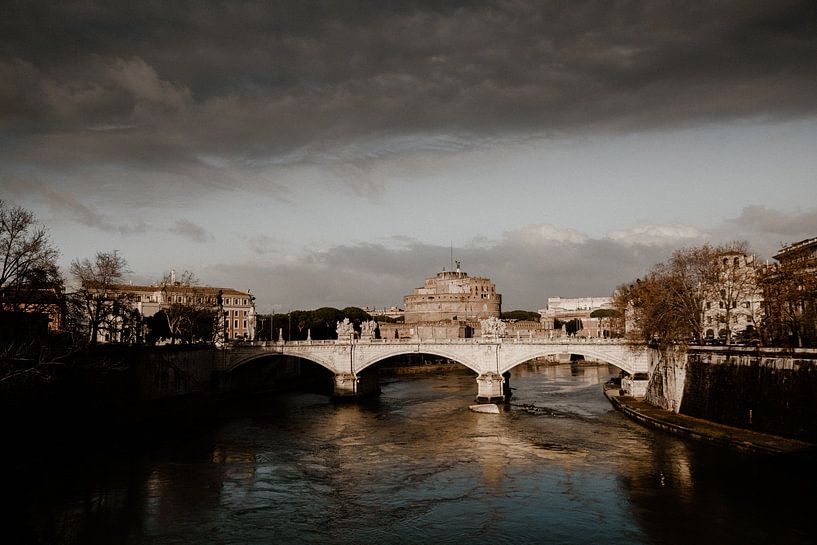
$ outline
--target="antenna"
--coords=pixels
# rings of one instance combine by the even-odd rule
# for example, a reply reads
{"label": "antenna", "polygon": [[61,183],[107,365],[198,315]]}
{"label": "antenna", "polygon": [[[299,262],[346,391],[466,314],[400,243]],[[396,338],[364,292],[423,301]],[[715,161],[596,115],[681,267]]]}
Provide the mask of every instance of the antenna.
{"label": "antenna", "polygon": [[453,251],[453,240],[451,240],[450,245],[450,254],[451,264],[450,262],[451,270],[455,269],[454,268]]}

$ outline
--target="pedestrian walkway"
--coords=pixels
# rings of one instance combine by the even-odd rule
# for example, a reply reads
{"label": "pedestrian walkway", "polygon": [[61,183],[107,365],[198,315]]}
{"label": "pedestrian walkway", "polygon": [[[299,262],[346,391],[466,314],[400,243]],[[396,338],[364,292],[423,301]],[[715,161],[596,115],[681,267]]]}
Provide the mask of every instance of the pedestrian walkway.
{"label": "pedestrian walkway", "polygon": [[774,454],[795,452],[815,448],[814,444],[720,424],[664,410],[649,404],[644,399],[621,395],[620,388],[606,386],[604,391],[613,406],[632,419],[642,424],[687,437],[761,454]]}

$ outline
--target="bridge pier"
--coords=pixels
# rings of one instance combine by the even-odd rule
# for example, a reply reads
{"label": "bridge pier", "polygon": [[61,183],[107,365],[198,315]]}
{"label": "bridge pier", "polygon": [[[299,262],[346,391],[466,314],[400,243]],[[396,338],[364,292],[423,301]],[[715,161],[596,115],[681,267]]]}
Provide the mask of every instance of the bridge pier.
{"label": "bridge pier", "polygon": [[477,377],[478,390],[477,397],[477,403],[490,403],[501,402],[506,399],[506,392],[509,399],[510,389],[509,381],[510,373],[505,373],[501,375],[491,372],[484,373]]}
{"label": "bridge pier", "polygon": [[373,373],[368,373],[361,375],[357,375],[349,373],[339,373],[334,376],[334,388],[333,397],[338,398],[352,398],[378,394],[380,393],[379,382],[377,374]]}

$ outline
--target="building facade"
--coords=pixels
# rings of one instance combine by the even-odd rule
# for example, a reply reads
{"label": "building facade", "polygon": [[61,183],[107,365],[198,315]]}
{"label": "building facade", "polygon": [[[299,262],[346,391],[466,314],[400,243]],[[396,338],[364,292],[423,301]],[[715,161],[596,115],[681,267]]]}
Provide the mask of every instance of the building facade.
{"label": "building facade", "polygon": [[433,277],[426,279],[422,287],[413,289],[412,293],[404,297],[403,323],[379,323],[380,338],[452,339],[457,338],[468,338],[481,335],[480,320],[492,317],[499,318],[501,313],[501,295],[497,293],[495,285],[487,278],[470,276],[461,270],[458,261],[456,270],[439,272]]}
{"label": "building facade", "polygon": [[498,318],[501,313],[501,295],[496,293],[495,285],[486,277],[472,277],[458,268],[454,271],[442,271],[434,277],[426,279],[423,286],[414,289],[413,293],[404,297],[405,323],[410,324],[450,321],[458,321],[473,322],[493,316]]}
{"label": "building facade", "polygon": [[[222,341],[250,340],[255,338],[256,322],[255,297],[248,291],[242,291],[231,288],[224,288],[183,284],[174,280],[166,284],[144,285],[123,284],[115,285],[111,291],[113,296],[119,297],[124,301],[142,318],[152,317],[161,311],[170,314],[179,309],[202,310],[217,313],[214,328],[216,340]],[[97,342],[121,342],[127,340],[121,337],[126,328],[102,328],[97,337]]]}
{"label": "building facade", "polygon": [[764,342],[774,344],[801,347],[817,347],[817,236],[784,246],[773,256],[777,263],[768,265],[763,269],[761,286],[764,298],[764,323],[763,330]]}
{"label": "building facade", "polygon": [[542,325],[546,335],[551,338],[563,337],[569,334],[567,324],[574,320],[579,320],[582,326],[572,334],[578,337],[609,337],[612,329],[611,318],[607,317],[597,317],[591,316],[596,311],[613,309],[611,297],[592,297],[564,298],[556,296],[547,298],[547,307],[539,310]]}
{"label": "building facade", "polygon": [[755,256],[736,251],[729,251],[719,255],[717,259],[718,275],[717,284],[711,294],[704,303],[703,326],[705,338],[725,340],[738,336],[753,335],[762,317],[763,309],[763,295],[758,283],[758,264]]}

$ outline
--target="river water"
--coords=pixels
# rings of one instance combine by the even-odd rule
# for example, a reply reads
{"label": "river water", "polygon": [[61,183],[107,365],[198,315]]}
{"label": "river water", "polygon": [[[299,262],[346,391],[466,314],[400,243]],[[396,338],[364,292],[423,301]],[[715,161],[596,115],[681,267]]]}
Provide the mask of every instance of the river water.
{"label": "river water", "polygon": [[463,373],[382,378],[382,395],[366,403],[334,403],[325,396],[311,393],[289,393],[254,399],[203,423],[140,444],[108,450],[90,444],[87,451],[45,453],[37,463],[16,468],[6,481],[4,495],[13,500],[4,527],[5,543],[149,544],[392,543],[584,543],[588,544],[689,543],[815,543],[814,469],[808,461],[757,457],[678,438],[638,426],[613,409],[602,394],[602,384],[618,371],[610,366],[531,365],[517,367],[510,380],[515,392],[511,405],[498,415],[469,412],[476,390],[475,376]]}

